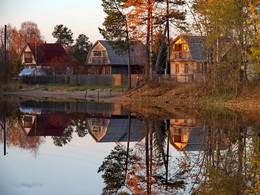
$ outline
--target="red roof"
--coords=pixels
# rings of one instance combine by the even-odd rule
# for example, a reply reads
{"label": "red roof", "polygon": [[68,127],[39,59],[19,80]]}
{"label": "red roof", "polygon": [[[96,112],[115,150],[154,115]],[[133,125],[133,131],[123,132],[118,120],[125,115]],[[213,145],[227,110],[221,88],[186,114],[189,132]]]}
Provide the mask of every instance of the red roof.
{"label": "red roof", "polygon": [[61,136],[66,127],[68,126],[69,122],[69,118],[67,114],[60,113],[56,113],[54,114],[50,114],[38,115],[29,133],[28,132],[28,136]]}
{"label": "red roof", "polygon": [[30,49],[32,52],[37,64],[40,65],[42,65],[50,63],[53,58],[58,57],[62,57],[67,56],[67,54],[65,50],[61,44],[55,44],[57,43],[52,44],[48,43],[43,44],[39,44],[29,43],[28,45]]}

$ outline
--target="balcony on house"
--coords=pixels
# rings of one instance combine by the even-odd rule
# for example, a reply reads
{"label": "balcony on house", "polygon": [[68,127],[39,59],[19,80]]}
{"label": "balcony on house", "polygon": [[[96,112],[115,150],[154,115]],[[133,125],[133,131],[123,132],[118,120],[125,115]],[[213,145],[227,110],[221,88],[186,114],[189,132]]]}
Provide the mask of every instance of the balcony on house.
{"label": "balcony on house", "polygon": [[174,59],[172,60],[177,59],[191,59],[190,52],[178,51],[174,51],[171,55],[171,59]]}
{"label": "balcony on house", "polygon": [[182,44],[174,44],[173,49],[173,51],[171,55],[171,59],[175,60],[176,59],[191,59],[191,56],[189,50],[188,44],[184,43]]}
{"label": "balcony on house", "polygon": [[107,64],[108,62],[108,58],[106,57],[98,57],[94,56],[96,57],[92,57],[92,64]]}

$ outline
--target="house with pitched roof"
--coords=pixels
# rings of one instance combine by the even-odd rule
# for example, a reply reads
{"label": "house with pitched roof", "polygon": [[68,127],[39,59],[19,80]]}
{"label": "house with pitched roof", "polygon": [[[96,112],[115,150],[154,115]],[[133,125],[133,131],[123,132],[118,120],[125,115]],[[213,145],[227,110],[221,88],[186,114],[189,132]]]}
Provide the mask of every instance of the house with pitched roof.
{"label": "house with pitched roof", "polygon": [[205,49],[205,45],[206,37],[202,36],[192,36],[180,35],[174,39],[171,43],[170,52],[170,76],[178,82],[190,82],[199,81],[204,78],[204,74],[206,67],[207,61],[207,57]]}
{"label": "house with pitched roof", "polygon": [[51,64],[52,61],[56,58],[64,58],[68,56],[65,50],[61,44],[51,43],[36,43],[28,43],[25,47],[22,52],[21,57],[22,64],[24,64],[24,68],[42,68],[42,69],[46,68],[50,68]]}
{"label": "house with pitched roof", "polygon": [[[91,48],[86,60],[86,66],[89,73],[94,74],[110,75],[111,74],[127,74],[128,72],[128,56],[126,52],[119,54],[113,49],[109,43],[109,41],[103,40],[98,40]],[[139,74],[143,73],[144,66],[145,62],[145,48],[144,44],[140,43],[139,43],[132,49],[131,50],[131,55],[130,53],[131,59],[130,58],[131,64],[131,74]]]}
{"label": "house with pitched roof", "polygon": [[173,147],[178,151],[194,151],[217,150],[225,150],[231,142],[224,132],[220,132],[218,133],[218,137],[212,136],[213,134],[209,133],[211,132],[207,130],[208,127],[199,123],[196,119],[194,119],[174,118],[176,119],[170,119],[170,142]]}
{"label": "house with pitched roof", "polygon": [[125,116],[113,116],[110,118],[91,118],[87,119],[87,127],[89,131],[89,133],[93,138],[96,142],[100,143],[105,142],[127,142],[129,138],[130,143],[131,142],[139,142],[145,137],[144,124],[143,122],[139,120],[134,117],[131,118],[130,125],[131,123],[130,136],[129,133],[129,119],[124,117]]}
{"label": "house with pitched roof", "polygon": [[69,115],[68,115],[64,113],[46,114],[40,113],[26,113],[22,118],[22,127],[27,136],[61,136],[66,127],[69,125]]}
{"label": "house with pitched roof", "polygon": [[[180,118],[176,119],[170,119],[170,142],[173,147],[178,151],[186,147],[190,139],[190,135],[193,130],[195,129],[200,129],[200,127],[196,124],[196,120],[194,119],[185,119]],[[196,146],[201,144],[201,140],[199,138],[199,141],[195,143],[193,143],[195,147],[196,144]],[[198,130],[194,130],[196,131]]]}

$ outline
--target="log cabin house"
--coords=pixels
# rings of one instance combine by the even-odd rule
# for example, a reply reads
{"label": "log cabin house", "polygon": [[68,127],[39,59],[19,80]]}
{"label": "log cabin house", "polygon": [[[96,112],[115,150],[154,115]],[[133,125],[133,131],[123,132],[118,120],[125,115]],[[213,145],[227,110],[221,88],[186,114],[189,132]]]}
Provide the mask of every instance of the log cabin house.
{"label": "log cabin house", "polygon": [[[114,49],[113,49],[109,43],[109,41],[103,40],[98,40],[93,46],[90,51],[87,57],[86,61],[86,65],[88,72],[88,73],[93,74],[112,75],[110,74],[127,74],[128,72],[128,56],[125,52],[121,55],[117,54]],[[131,74],[139,74],[143,73],[144,66],[145,62],[145,46],[141,43],[140,42],[137,46],[136,45],[132,51],[131,49]]]}
{"label": "log cabin house", "polygon": [[205,50],[204,44],[206,40],[206,37],[200,36],[187,36],[181,35],[177,37],[171,42],[170,53],[170,77],[178,82],[190,82],[199,81],[203,79],[207,61],[206,60],[207,58]]}

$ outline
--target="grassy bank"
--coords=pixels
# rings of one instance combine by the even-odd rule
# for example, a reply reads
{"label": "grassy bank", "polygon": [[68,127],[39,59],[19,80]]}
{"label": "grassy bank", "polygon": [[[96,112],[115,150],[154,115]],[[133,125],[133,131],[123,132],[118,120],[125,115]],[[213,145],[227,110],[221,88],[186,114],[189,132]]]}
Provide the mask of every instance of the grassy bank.
{"label": "grassy bank", "polygon": [[186,108],[212,106],[224,107],[249,113],[254,114],[260,114],[260,90],[258,86],[250,85],[245,86],[238,90],[234,90],[230,89],[223,91],[214,91],[210,88],[206,88],[200,83],[196,83],[184,84],[169,82],[164,82],[159,84],[157,83],[153,83],[145,85],[140,88],[126,93],[121,97],[114,99],[114,101],[118,101],[124,104],[135,104],[137,103],[143,106],[157,107],[161,107],[167,110],[171,111],[172,107],[174,110],[177,106],[179,109]]}
{"label": "grassy bank", "polygon": [[[185,108],[189,108],[201,106],[213,106],[224,107],[249,113],[260,113],[260,90],[258,85],[244,85],[238,89],[234,90],[231,88],[224,88],[224,90],[215,90],[200,83],[179,83],[167,81],[162,82],[155,82],[147,84],[141,87],[127,92],[122,96],[107,100],[109,101],[120,102],[126,105],[135,104],[140,107],[144,106],[149,107],[158,107],[163,108],[172,112],[171,108],[179,107],[180,109]],[[8,85],[2,86],[2,90],[9,91],[46,91],[55,92],[58,94],[61,92],[69,92],[102,89],[110,89],[114,92],[119,92],[126,91],[126,88],[111,86],[93,86],[77,85],[55,84],[33,85],[27,85],[23,84],[18,81],[13,81],[8,83]]]}
{"label": "grassy bank", "polygon": [[84,91],[88,90],[105,89],[110,89],[115,92],[119,92],[126,91],[127,88],[126,87],[107,85],[95,85],[91,86],[83,85],[73,85],[56,83],[52,84],[35,84],[31,85],[22,83],[16,80],[12,80],[14,81],[11,81],[6,84],[0,86],[0,89],[3,91],[15,91],[24,90],[31,91],[35,90],[54,91]]}

